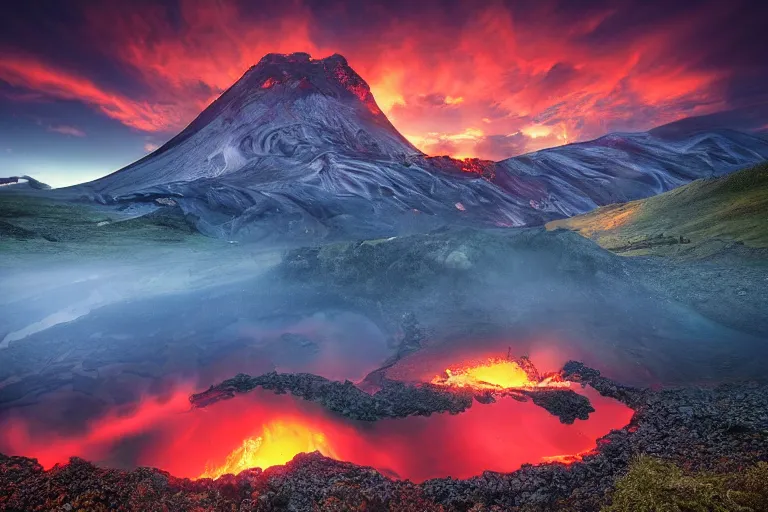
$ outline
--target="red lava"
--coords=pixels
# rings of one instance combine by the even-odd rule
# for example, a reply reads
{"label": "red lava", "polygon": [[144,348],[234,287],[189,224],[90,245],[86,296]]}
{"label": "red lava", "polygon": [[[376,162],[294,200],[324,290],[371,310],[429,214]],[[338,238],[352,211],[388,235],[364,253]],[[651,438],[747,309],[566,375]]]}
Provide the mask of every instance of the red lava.
{"label": "red lava", "polygon": [[375,468],[392,477],[410,479],[417,482],[438,477],[468,478],[488,470],[510,473],[524,464],[553,461],[570,462],[596,447],[596,439],[629,423],[632,411],[615,400],[602,397],[590,389],[579,390],[589,397],[596,410],[588,420],[566,425],[540,407],[506,397],[491,405],[474,404],[470,410],[459,415],[437,414],[431,416],[386,420],[373,423],[351,421],[331,415],[319,406],[287,395],[277,395],[261,390],[202,409],[190,410],[187,398],[190,390],[179,390],[164,401],[150,397],[128,411],[116,411],[90,422],[87,429],[77,435],[60,436],[44,426],[18,418],[0,426],[5,432],[0,444],[0,452],[37,458],[44,467],[66,462],[69,456],[78,456],[105,465],[117,467],[154,466],[180,477],[216,477],[226,472],[237,472],[247,467],[283,464],[298,453],[317,450],[329,457]]}

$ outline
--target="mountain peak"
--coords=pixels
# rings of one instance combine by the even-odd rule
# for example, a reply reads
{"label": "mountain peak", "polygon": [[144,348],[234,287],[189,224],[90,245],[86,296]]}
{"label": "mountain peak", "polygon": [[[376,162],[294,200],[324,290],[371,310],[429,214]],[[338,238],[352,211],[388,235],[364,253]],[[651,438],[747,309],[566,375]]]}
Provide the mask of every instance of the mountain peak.
{"label": "mountain peak", "polygon": [[259,63],[254,66],[274,64],[303,64],[313,62],[318,62],[334,64],[338,64],[346,66],[348,65],[346,58],[339,54],[334,54],[328,57],[321,59],[313,59],[311,55],[305,52],[295,52],[290,54],[270,53],[260,59]]}
{"label": "mountain peak", "polygon": [[325,95],[340,98],[353,96],[363,103],[368,110],[376,116],[383,116],[371,93],[369,85],[348,65],[347,59],[338,53],[322,59],[313,59],[310,54],[302,52],[287,54],[270,53],[264,56],[255,66],[251,67],[241,81],[245,81],[248,88],[259,89],[271,89],[279,86],[304,92],[318,92]]}
{"label": "mountain peak", "polygon": [[135,189],[139,181],[146,186],[224,176],[247,175],[252,179],[275,179],[277,168],[283,177],[310,164],[305,173],[311,173],[340,155],[354,155],[367,161],[380,160],[397,162],[422,153],[397,131],[377,105],[368,85],[350,66],[343,56],[336,54],[316,60],[305,52],[287,54],[268,53],[207,108],[178,135],[150,155],[130,166],[100,180],[98,185],[116,194],[123,190]]}
{"label": "mountain peak", "polygon": [[252,67],[260,66],[264,66],[272,64],[307,63],[311,62],[313,60],[310,54],[303,52],[296,52],[291,54],[269,53],[260,59],[259,63]]}

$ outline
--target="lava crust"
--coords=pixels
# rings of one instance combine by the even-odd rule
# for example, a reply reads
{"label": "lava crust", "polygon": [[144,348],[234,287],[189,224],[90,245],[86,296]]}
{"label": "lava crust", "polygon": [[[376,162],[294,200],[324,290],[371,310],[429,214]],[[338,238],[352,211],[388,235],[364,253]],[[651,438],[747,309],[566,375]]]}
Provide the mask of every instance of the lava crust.
{"label": "lava crust", "polygon": [[191,396],[190,401],[194,407],[205,407],[221,400],[232,398],[239,393],[244,393],[260,387],[281,394],[286,392],[309,401],[318,402],[331,411],[353,420],[374,421],[386,418],[403,418],[409,416],[428,416],[434,413],[446,412],[457,414],[472,406],[473,397],[480,403],[492,403],[496,396],[511,396],[525,402],[529,397],[535,405],[542,407],[565,423],[573,423],[575,419],[586,420],[594,410],[587,397],[580,395],[569,389],[553,389],[549,388],[512,390],[506,389],[477,391],[471,388],[448,388],[430,383],[425,383],[414,385],[386,379],[380,381],[380,389],[372,395],[361,390],[349,381],[342,382],[334,381],[312,374],[282,374],[271,372],[266,374],[252,377],[246,374],[240,374],[217,385],[212,385],[208,390]]}
{"label": "lava crust", "polygon": [[768,382],[749,382],[724,385],[711,389],[682,388],[659,391],[627,387],[602,377],[599,372],[572,361],[565,366],[563,377],[594,386],[601,394],[618,398],[636,411],[631,424],[600,439],[595,450],[573,464],[554,463],[524,467],[510,474],[488,473],[467,480],[435,479],[417,485],[407,481],[394,481],[373,470],[311,454],[301,454],[284,466],[244,471],[241,475],[194,481],[175,478],[159,470],[142,468],[131,471],[101,469],[78,458],[47,471],[30,458],[0,456],[0,508],[7,510],[105,510],[119,507],[125,510],[239,510],[243,511],[304,510],[387,510],[438,511],[454,510],[571,511],[594,511],[609,502],[614,481],[625,473],[632,458],[641,454],[659,455],[694,470],[731,471],[768,459]]}

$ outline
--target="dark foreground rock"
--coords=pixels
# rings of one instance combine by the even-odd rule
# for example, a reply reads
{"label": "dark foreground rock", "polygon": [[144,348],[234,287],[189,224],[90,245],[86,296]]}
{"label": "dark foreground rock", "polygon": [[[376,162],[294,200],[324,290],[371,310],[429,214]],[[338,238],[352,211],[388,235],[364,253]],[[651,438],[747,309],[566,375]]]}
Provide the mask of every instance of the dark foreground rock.
{"label": "dark foreground rock", "polygon": [[609,502],[614,482],[627,471],[630,461],[642,453],[666,459],[687,469],[717,472],[736,471],[768,459],[768,382],[748,382],[724,385],[713,389],[671,389],[658,392],[622,386],[579,364],[569,362],[563,374],[570,379],[593,385],[604,395],[613,396],[632,406],[637,412],[629,425],[598,440],[596,450],[570,465],[555,463],[524,467],[510,474],[488,472],[466,480],[437,479],[418,484],[390,479],[371,469],[329,459],[317,454],[301,454],[288,464],[263,471],[256,469],[214,481],[178,479],[158,470],[142,468],[128,472],[98,468],[77,458],[68,464],[45,472],[33,459],[0,456],[0,510],[226,510],[243,511],[304,510],[505,511],[594,511]]}
{"label": "dark foreground rock", "polygon": [[591,405],[588,398],[569,389],[538,389],[536,390],[527,390],[523,393],[530,398],[534,404],[543,408],[552,414],[559,417],[561,423],[572,424],[577,419],[584,420],[588,419],[590,413],[596,411]]}
{"label": "dark foreground rock", "polygon": [[448,388],[428,383],[410,384],[384,379],[379,380],[380,389],[373,394],[366,393],[349,381],[332,381],[323,377],[307,373],[285,374],[272,372],[259,376],[240,374],[191,397],[190,401],[194,407],[205,407],[221,400],[233,398],[236,394],[249,392],[259,387],[279,394],[288,393],[306,400],[319,403],[329,410],[354,420],[373,421],[388,418],[403,418],[409,416],[428,416],[434,413],[448,412],[456,415],[472,406],[473,396],[481,405],[495,401],[495,396],[513,395],[516,399],[524,401],[530,398],[534,403],[556,416],[564,423],[573,423],[576,418],[586,420],[594,410],[587,398],[568,389],[538,389],[487,391],[479,395],[469,388]]}

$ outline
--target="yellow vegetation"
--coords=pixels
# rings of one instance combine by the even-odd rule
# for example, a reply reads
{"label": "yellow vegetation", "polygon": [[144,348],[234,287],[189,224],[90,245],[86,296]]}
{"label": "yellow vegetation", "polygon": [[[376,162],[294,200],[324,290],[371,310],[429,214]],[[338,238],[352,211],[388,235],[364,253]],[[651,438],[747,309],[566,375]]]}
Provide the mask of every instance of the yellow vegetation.
{"label": "yellow vegetation", "polygon": [[687,473],[672,463],[647,456],[641,456],[632,463],[628,473],[617,482],[611,505],[603,508],[603,512],[757,512],[768,511],[768,463],[761,462],[745,471],[727,474]]}

